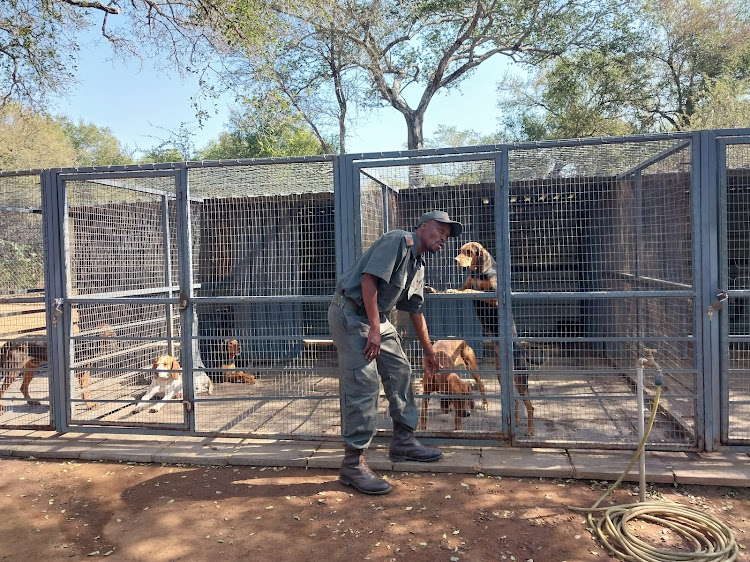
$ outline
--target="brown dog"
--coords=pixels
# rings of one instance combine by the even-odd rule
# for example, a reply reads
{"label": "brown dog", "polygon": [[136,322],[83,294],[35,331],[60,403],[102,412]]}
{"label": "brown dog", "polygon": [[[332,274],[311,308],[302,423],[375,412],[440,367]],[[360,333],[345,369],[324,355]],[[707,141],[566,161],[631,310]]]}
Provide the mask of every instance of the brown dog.
{"label": "brown dog", "polygon": [[[461,366],[472,371],[472,375],[478,386],[482,395],[486,396],[486,392],[479,373],[475,355],[473,350],[464,340],[438,340],[433,345],[440,370],[433,377],[423,376],[423,400],[420,414],[419,429],[425,429],[427,420],[428,395],[434,392],[448,397],[440,397],[440,406],[443,413],[448,413],[452,407],[454,413],[456,430],[461,430],[463,418],[469,416],[471,411],[475,406],[473,398],[467,396],[473,395],[471,387],[454,372],[456,367]],[[486,409],[488,402],[485,397],[482,406]]]}
{"label": "brown dog", "polygon": [[[495,260],[483,246],[476,242],[470,242],[463,245],[455,259],[458,265],[469,270],[469,274],[463,286],[457,290],[451,290],[447,292],[497,292],[497,268]],[[527,435],[532,437],[535,433],[532,402],[528,399],[529,394],[528,375],[523,371],[528,367],[523,347],[515,339],[518,335],[513,321],[512,331],[514,339],[513,346],[514,368],[515,374],[513,379],[520,396],[525,397],[523,401],[527,412]],[[498,334],[498,300],[494,299],[478,299],[473,301],[476,313],[486,337],[497,338]],[[495,353],[495,368],[499,371],[499,351],[497,341],[493,338],[492,343]],[[515,400],[515,422],[519,426],[519,404]]]}
{"label": "brown dog", "polygon": [[[28,404],[33,405],[40,405],[40,401],[31,399],[29,392],[30,384],[38,368],[47,363],[48,357],[47,340],[42,337],[20,337],[5,343],[0,350],[0,373],[2,373],[2,383],[0,387],[0,399],[21,372],[23,376],[21,391]],[[102,339],[97,344],[100,350],[106,351],[112,346],[116,347],[116,334],[113,328],[107,324],[102,324],[97,327],[97,331]],[[89,362],[86,369],[76,371],[76,377],[84,400],[91,400],[91,395],[89,391],[90,371],[93,362]],[[86,402],[86,409],[93,409],[96,404],[92,402]],[[0,402],[0,412],[3,406]]]}
{"label": "brown dog", "polygon": [[256,381],[254,376],[238,370],[235,363],[235,359],[241,352],[241,348],[237,339],[226,341],[227,360],[221,364],[223,380],[227,382],[251,384],[255,384]]}

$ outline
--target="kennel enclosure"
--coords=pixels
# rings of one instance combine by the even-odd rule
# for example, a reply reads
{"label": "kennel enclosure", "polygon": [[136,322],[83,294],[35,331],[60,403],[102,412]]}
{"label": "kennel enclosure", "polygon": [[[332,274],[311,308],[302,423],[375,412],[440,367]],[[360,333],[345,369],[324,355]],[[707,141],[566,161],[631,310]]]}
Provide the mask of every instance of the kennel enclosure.
{"label": "kennel enclosure", "polygon": [[[433,396],[423,437],[508,442],[514,445],[631,448],[638,437],[635,386],[636,360],[652,348],[665,374],[664,390],[649,448],[668,450],[708,450],[749,445],[750,239],[750,132],[734,130],[339,156],[0,173],[0,212],[7,227],[0,240],[0,342],[37,334],[47,338],[51,361],[36,372],[30,389],[37,406],[22,400],[19,372],[3,395],[0,426],[83,431],[338,439],[337,357],[328,335],[326,313],[337,278],[382,232],[396,228],[410,230],[425,210],[442,209],[464,224],[464,234],[427,260],[425,315],[432,339],[465,339],[476,353],[489,407],[475,409],[458,433]],[[152,378],[151,362],[163,352],[180,358],[184,396],[156,412],[131,413]],[[453,260],[462,243],[480,242],[498,262],[497,292],[486,294],[446,292],[461,287],[467,274]],[[414,388],[421,401],[421,354],[407,318],[398,312],[392,316],[414,367]],[[483,333],[472,301],[497,301],[500,332],[496,337]],[[523,404],[515,417],[519,375],[528,380],[536,432],[530,434]],[[195,394],[191,381],[200,370],[215,380],[214,394]],[[386,406],[381,400],[380,433],[390,432]],[[514,342],[523,350],[522,361],[514,352]],[[240,353],[227,352],[234,340]]]}

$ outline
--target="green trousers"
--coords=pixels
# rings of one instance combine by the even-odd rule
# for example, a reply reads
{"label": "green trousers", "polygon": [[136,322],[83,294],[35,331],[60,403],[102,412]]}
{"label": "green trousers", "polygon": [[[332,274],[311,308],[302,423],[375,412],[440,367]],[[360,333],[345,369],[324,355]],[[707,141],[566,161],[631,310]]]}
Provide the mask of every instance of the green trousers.
{"label": "green trousers", "polygon": [[339,383],[342,436],[347,446],[357,449],[367,448],[376,432],[376,418],[381,380],[389,405],[389,413],[394,422],[398,422],[412,430],[417,427],[418,413],[411,382],[411,366],[403,350],[401,339],[393,325],[388,321],[381,322],[381,352],[374,361],[367,361],[363,353],[370,327],[367,318],[332,303],[329,309],[328,316],[330,331],[338,352],[340,376]]}

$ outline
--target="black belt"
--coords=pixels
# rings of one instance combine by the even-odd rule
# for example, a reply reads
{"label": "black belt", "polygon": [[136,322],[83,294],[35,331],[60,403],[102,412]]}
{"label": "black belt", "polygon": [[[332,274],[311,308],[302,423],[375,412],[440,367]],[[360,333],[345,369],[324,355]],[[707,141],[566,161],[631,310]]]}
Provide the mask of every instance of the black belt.
{"label": "black belt", "polygon": [[[332,304],[354,312],[356,315],[367,318],[367,312],[364,306],[360,306],[355,300],[348,297],[339,292],[337,292],[333,295]],[[384,313],[380,312],[380,321],[384,323],[387,319]]]}

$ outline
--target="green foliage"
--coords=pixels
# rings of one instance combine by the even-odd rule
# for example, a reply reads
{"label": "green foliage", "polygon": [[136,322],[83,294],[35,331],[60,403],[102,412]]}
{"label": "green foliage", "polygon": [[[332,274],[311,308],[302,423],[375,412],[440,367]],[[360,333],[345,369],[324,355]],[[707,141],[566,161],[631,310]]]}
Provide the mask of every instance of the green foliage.
{"label": "green foliage", "polygon": [[439,125],[433,137],[427,139],[425,143],[425,148],[456,147],[478,145],[489,145],[503,142],[503,138],[499,134],[487,135],[483,135],[473,130],[468,129],[464,130],[459,129],[453,126]]}
{"label": "green foliage", "polygon": [[158,163],[181,162],[191,159],[175,148],[166,148],[156,147],[148,150],[138,159],[138,163]]}
{"label": "green foliage", "polygon": [[132,156],[124,149],[109,128],[99,127],[91,123],[85,123],[82,119],[75,123],[66,117],[61,117],[59,122],[64,133],[76,151],[77,155],[77,165],[82,167],[87,166],[103,166],[133,164]]}
{"label": "green foliage", "polygon": [[219,139],[213,141],[195,155],[197,159],[206,160],[316,155],[325,153],[318,138],[309,129],[300,115],[292,112],[283,98],[276,92],[269,92],[265,95],[244,100],[244,112],[234,112],[231,117],[230,131],[220,135]]}
{"label": "green foliage", "polygon": [[76,165],[76,152],[57,122],[49,117],[35,113],[12,102],[0,108],[0,170],[24,170],[42,168],[71,167]]}
{"label": "green foliage", "polygon": [[507,79],[501,83],[500,107],[505,110],[504,125],[508,135],[515,140],[531,140],[614,135],[705,127],[712,123],[716,126],[748,126],[745,100],[750,92],[747,78],[750,59],[750,11],[746,0],[670,0],[655,2],[632,3],[630,12],[623,10],[602,36],[604,41],[595,49],[576,49],[565,56],[542,65],[526,81]]}
{"label": "green foliage", "polygon": [[43,254],[30,246],[20,244],[10,240],[0,239],[0,290],[16,290],[20,288],[31,289],[44,287],[44,271]]}

